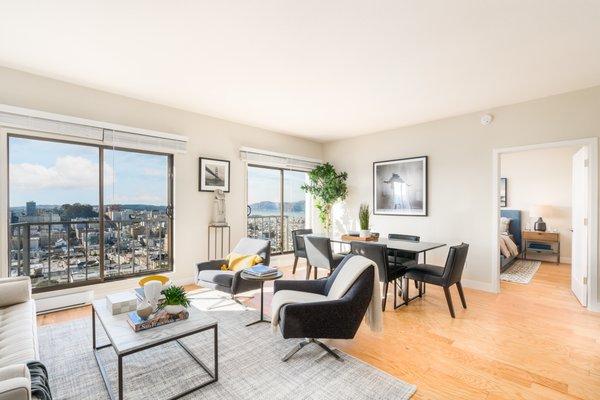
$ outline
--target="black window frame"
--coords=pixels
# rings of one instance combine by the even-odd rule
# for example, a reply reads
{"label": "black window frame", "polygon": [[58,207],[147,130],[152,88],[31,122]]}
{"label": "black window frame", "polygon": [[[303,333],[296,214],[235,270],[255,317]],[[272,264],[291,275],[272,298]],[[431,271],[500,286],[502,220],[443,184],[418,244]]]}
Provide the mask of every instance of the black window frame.
{"label": "black window frame", "polygon": [[[173,272],[174,268],[174,183],[174,155],[170,153],[165,153],[153,151],[91,143],[81,141],[53,138],[41,136],[7,132],[6,139],[7,158],[6,163],[6,175],[7,189],[6,193],[7,215],[7,241],[11,241],[10,186],[10,138],[16,138],[68,144],[92,147],[98,149],[99,175],[98,197],[99,201],[98,207],[100,211],[98,218],[100,236],[99,241],[100,251],[99,278],[69,283],[64,283],[36,288],[32,288],[32,293],[40,293],[98,284],[169,272]],[[167,156],[168,178],[168,203],[167,208],[169,240],[168,245],[168,268],[159,269],[128,274],[105,277],[104,263],[105,259],[104,245],[105,243],[104,218],[104,150],[111,150]],[[8,258],[7,266],[10,274],[10,246],[8,246],[9,252],[4,256]]]}

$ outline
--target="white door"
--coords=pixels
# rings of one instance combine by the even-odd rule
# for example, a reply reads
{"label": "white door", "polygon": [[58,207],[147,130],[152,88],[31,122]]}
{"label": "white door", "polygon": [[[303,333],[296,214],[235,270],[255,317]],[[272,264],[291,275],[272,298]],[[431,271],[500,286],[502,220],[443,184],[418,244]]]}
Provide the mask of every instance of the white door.
{"label": "white door", "polygon": [[573,156],[572,175],[572,251],[571,287],[572,291],[583,306],[587,306],[587,283],[588,261],[588,225],[587,221],[588,199],[588,154],[587,147],[583,147]]}

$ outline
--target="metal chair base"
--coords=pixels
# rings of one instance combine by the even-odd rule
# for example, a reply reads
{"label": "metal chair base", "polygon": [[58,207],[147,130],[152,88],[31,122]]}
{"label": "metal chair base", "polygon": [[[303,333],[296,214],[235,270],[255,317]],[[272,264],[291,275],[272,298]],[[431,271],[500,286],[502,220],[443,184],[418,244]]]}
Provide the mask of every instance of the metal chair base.
{"label": "metal chair base", "polygon": [[339,355],[332,349],[319,340],[312,338],[307,338],[299,343],[290,350],[282,359],[283,363],[287,361],[295,354],[308,344],[315,343],[323,349],[330,355],[339,361],[343,361]]}

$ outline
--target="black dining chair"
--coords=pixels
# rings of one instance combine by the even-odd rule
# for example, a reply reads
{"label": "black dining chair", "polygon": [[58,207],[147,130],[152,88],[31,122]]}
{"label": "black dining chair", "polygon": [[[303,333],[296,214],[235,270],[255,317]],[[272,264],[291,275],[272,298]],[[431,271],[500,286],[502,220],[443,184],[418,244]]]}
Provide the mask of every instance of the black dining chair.
{"label": "black dining chair", "polygon": [[401,282],[407,267],[399,264],[390,264],[388,260],[388,247],[384,244],[355,241],[350,243],[351,248],[350,253],[356,255],[361,255],[371,260],[377,265],[378,269],[379,281],[384,284],[382,304],[382,310],[385,311],[386,306],[389,283],[394,284],[394,308],[397,308],[397,298],[398,278]]}
{"label": "black dining chair", "polygon": [[304,238],[303,234],[304,235],[312,234],[314,230],[310,229],[299,229],[291,231],[294,256],[294,261],[292,274],[295,274],[299,258],[304,258],[308,264],[308,262]]}
{"label": "black dining chair", "polygon": [[344,255],[335,253],[332,252],[331,241],[328,237],[322,237],[314,235],[306,235],[304,238],[308,263],[306,275],[306,279],[310,279],[310,274],[311,268],[314,268],[314,278],[317,279],[317,268],[322,268],[328,270],[329,275],[340,264],[344,257]]}
{"label": "black dining chair", "polygon": [[463,243],[460,245],[450,247],[444,267],[427,264],[418,264],[407,269],[404,275],[408,278],[419,282],[428,283],[443,287],[446,299],[451,316],[455,319],[455,313],[449,288],[453,285],[456,285],[461,301],[463,308],[467,308],[466,302],[461,283],[461,278],[468,252],[469,244]]}
{"label": "black dining chair", "polygon": [[[399,264],[403,266],[406,266],[418,263],[418,254],[400,251],[397,251],[393,249],[388,249],[388,256],[390,264]],[[388,240],[399,240],[415,242],[420,242],[420,236],[404,234],[396,234],[392,233],[388,235]],[[415,280],[415,287],[419,289],[418,284]]]}

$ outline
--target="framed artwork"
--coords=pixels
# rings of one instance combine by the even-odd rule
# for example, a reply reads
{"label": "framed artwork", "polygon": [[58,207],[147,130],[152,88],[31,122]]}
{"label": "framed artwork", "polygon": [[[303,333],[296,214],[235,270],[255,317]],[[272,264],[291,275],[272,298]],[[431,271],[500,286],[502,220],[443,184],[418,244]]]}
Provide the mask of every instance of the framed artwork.
{"label": "framed artwork", "polygon": [[507,178],[500,178],[500,207],[507,207]]}
{"label": "framed artwork", "polygon": [[199,191],[208,192],[212,192],[220,188],[224,192],[230,192],[230,162],[226,160],[221,160],[199,157]]}
{"label": "framed artwork", "polygon": [[418,216],[427,216],[427,156],[384,161],[373,162],[373,213],[379,215]]}

